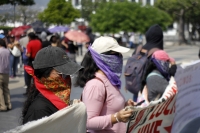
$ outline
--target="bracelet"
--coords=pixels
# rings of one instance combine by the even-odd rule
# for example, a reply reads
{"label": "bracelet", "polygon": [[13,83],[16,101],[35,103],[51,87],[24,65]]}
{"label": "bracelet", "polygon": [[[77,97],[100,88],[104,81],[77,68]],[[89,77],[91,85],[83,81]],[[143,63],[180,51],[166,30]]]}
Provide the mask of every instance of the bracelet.
{"label": "bracelet", "polygon": [[117,122],[120,122],[118,118],[117,117],[117,113],[115,113],[114,116]]}

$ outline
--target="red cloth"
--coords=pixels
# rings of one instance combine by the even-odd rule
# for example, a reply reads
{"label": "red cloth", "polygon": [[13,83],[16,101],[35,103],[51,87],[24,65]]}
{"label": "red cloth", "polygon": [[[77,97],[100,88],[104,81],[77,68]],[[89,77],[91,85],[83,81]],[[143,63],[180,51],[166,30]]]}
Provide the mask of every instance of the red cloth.
{"label": "red cloth", "polygon": [[[47,86],[41,83],[38,78],[34,75],[34,69],[32,67],[25,65],[24,68],[28,74],[32,76],[34,80],[34,83],[39,92],[46,98],[58,109],[59,109],[59,110],[64,108],[68,106],[68,103],[67,104],[65,99],[64,101],[62,97],[59,97],[62,92],[61,91],[57,93],[59,94],[55,95],[57,94],[53,94],[55,93],[51,90],[49,89],[51,88],[47,88]],[[63,92],[65,92],[65,96],[66,94],[70,100],[70,92],[67,94],[66,91]],[[68,86],[68,89],[70,86],[70,91],[71,89],[71,84]],[[71,80],[70,78],[69,81],[71,83]],[[57,89],[58,91],[60,90],[58,89]],[[69,102],[69,100],[67,101],[68,102]]]}
{"label": "red cloth", "polygon": [[175,62],[175,60],[173,58],[169,57],[169,55],[163,50],[157,50],[159,51],[155,51],[152,56],[153,57],[156,59],[166,61]]}
{"label": "red cloth", "polygon": [[40,41],[36,39],[37,40],[31,40],[27,45],[27,53],[30,53],[31,54],[31,58],[34,59],[37,53],[42,47],[42,45]]}

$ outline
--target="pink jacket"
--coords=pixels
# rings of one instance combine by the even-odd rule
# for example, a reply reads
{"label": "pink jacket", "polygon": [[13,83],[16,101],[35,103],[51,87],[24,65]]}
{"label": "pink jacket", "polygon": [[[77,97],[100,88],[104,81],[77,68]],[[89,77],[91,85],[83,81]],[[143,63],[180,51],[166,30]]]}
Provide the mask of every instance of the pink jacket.
{"label": "pink jacket", "polygon": [[[111,120],[111,114],[114,114],[124,108],[125,104],[125,100],[119,89],[113,86],[105,75],[99,73],[95,73],[96,77],[100,78],[104,83],[97,79],[93,79],[87,82],[84,88],[82,96],[82,99],[85,104],[86,105],[88,118],[87,119],[87,129],[88,129],[90,133],[125,133],[126,131],[126,124],[121,122],[116,124],[112,125]],[[105,94],[105,88],[106,86],[107,97],[105,102],[104,104]]]}

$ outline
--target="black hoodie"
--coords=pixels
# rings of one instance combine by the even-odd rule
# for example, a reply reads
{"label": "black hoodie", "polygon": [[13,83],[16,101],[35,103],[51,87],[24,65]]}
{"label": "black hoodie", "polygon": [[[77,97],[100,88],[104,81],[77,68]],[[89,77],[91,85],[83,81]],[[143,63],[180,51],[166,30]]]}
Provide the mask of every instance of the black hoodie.
{"label": "black hoodie", "polygon": [[143,46],[144,49],[149,50],[153,48],[158,48],[163,50],[163,32],[160,26],[156,24],[152,26],[151,26],[146,33],[146,35],[145,33],[147,43]]}

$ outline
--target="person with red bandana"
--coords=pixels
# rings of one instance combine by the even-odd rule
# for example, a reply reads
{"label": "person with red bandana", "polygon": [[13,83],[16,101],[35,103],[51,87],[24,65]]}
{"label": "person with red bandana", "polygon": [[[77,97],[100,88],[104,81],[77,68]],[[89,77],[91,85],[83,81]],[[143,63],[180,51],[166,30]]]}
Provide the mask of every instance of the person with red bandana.
{"label": "person with red bandana", "polygon": [[65,51],[58,47],[54,47],[50,46],[42,49],[37,53],[35,59],[33,63],[33,68],[29,66],[25,66],[25,70],[26,70],[28,74],[32,75],[33,79],[34,79],[34,83],[29,93],[22,112],[22,123],[24,124],[30,121],[41,119],[42,117],[49,116],[58,111],[68,106],[70,102],[71,82],[71,80],[70,75],[71,75],[77,72],[81,69],[83,68],[83,67],[70,60]]}

